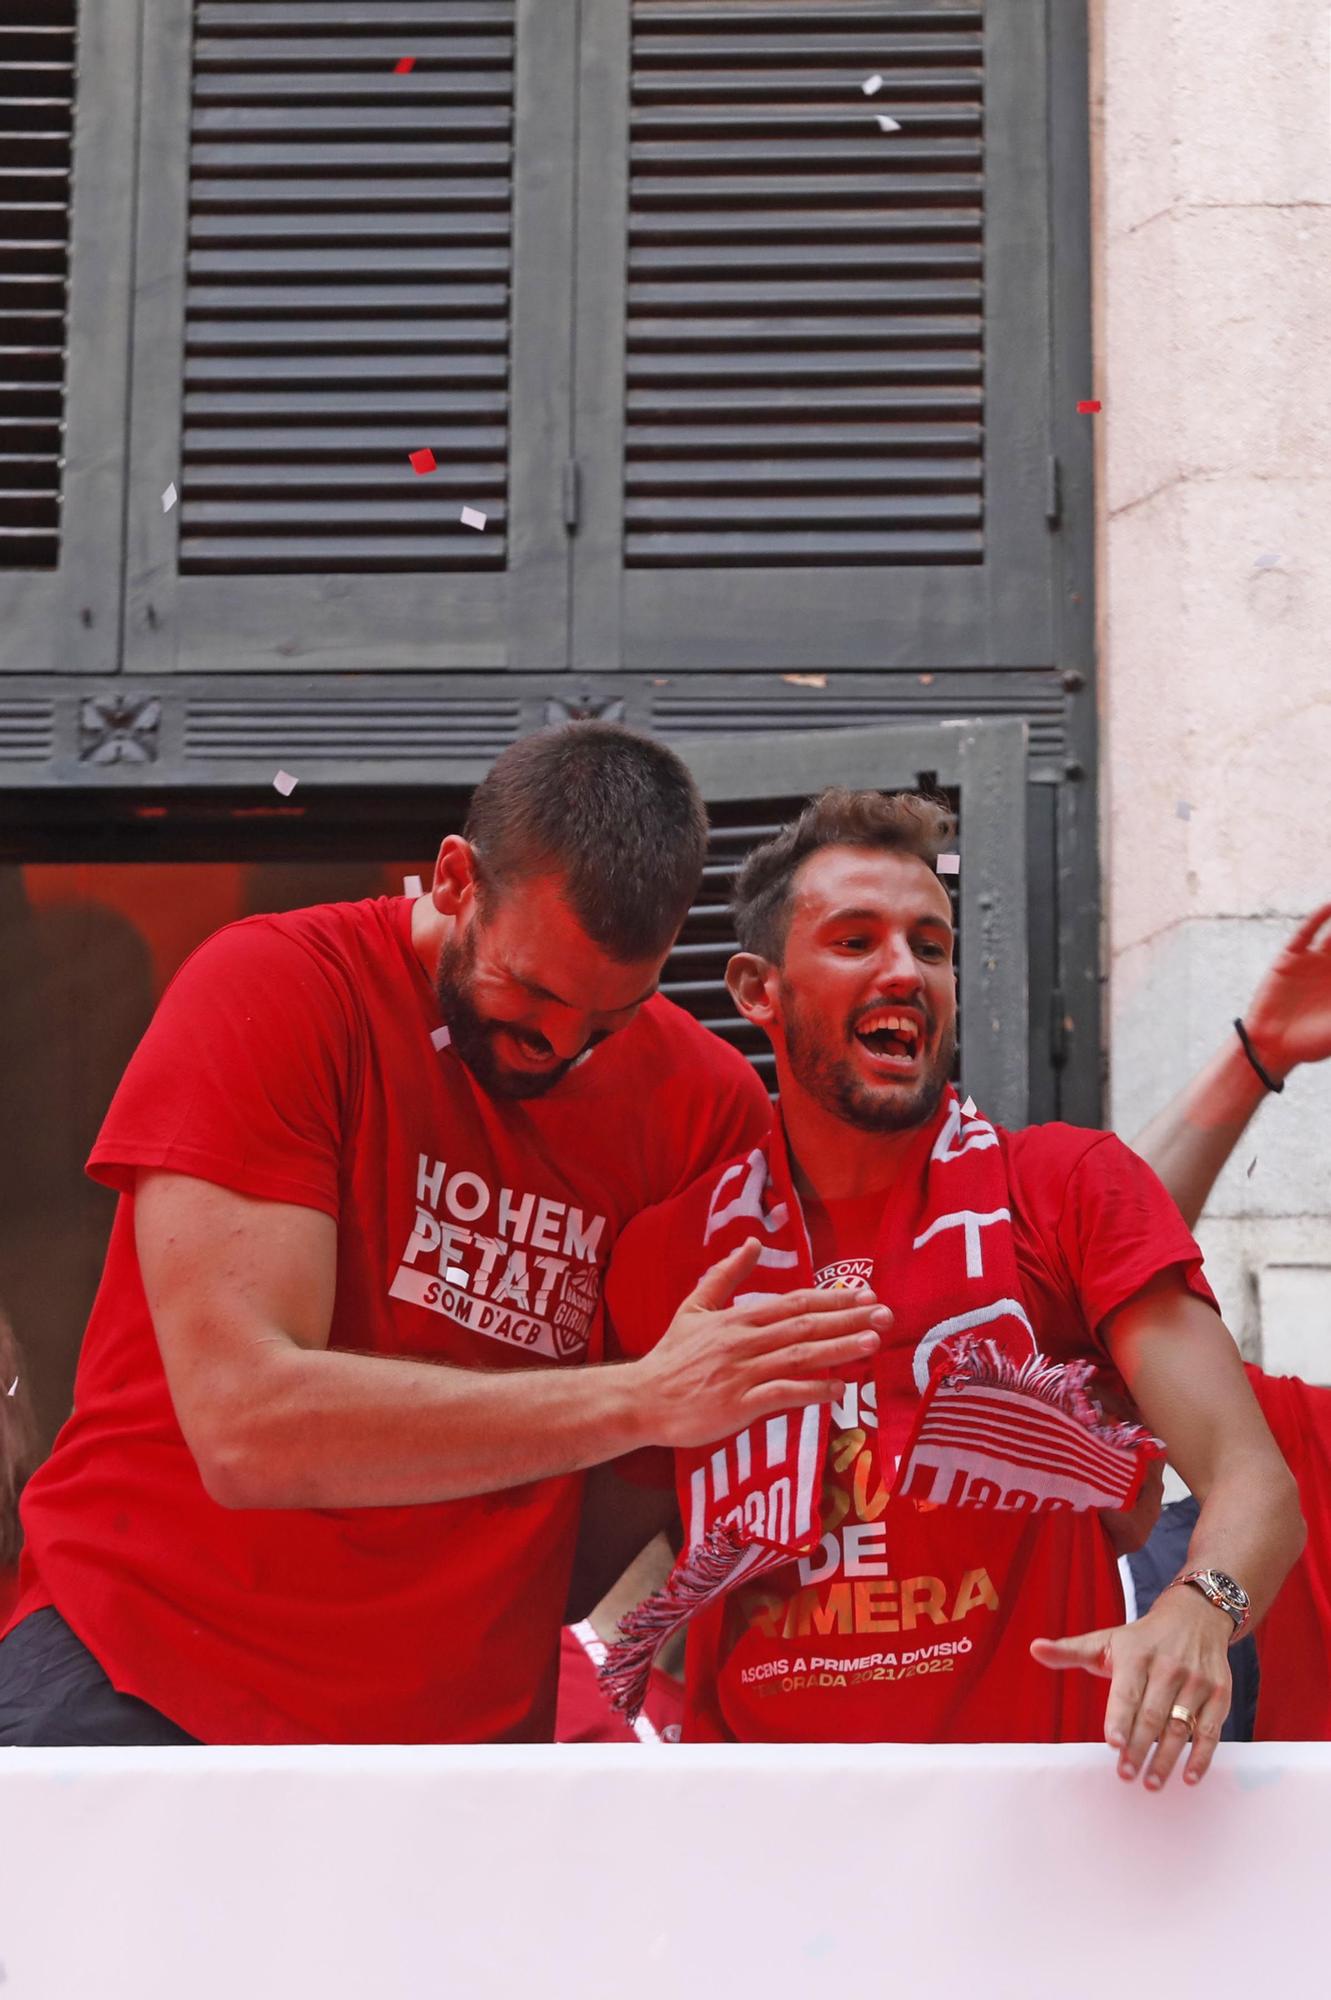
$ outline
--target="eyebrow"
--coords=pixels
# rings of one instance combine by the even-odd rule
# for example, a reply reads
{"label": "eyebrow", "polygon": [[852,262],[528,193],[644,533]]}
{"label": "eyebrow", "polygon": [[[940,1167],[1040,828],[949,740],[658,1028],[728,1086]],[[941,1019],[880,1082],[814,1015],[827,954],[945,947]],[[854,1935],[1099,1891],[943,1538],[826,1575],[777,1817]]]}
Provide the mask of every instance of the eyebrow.
{"label": "eyebrow", "polygon": [[[562,1007],[572,1009],[572,1004],[543,986],[514,974],[517,983],[532,997],[549,1000]],[[657,994],[659,987],[659,980],[654,982],[637,1000],[626,1003],[619,1008],[593,1011],[618,1012],[627,1011],[628,1008],[641,1006]]]}
{"label": "eyebrow", "polygon": [[[820,927],[854,921],[861,922],[878,922],[882,920],[883,911],[866,908],[847,908],[834,911],[826,917]],[[933,927],[950,937],[954,935],[954,929],[951,923],[940,915],[926,912],[912,919],[915,928]]]}

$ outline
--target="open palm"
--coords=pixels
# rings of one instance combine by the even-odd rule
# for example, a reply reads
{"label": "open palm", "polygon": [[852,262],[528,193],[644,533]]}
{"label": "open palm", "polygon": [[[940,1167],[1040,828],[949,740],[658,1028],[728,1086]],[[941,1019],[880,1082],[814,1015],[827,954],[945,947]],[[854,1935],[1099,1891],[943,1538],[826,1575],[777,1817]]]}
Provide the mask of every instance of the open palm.
{"label": "open palm", "polygon": [[1318,1062],[1331,1057],[1331,901],[1310,915],[1280,951],[1258,987],[1243,1020],[1262,1061],[1283,1074],[1298,1063]]}

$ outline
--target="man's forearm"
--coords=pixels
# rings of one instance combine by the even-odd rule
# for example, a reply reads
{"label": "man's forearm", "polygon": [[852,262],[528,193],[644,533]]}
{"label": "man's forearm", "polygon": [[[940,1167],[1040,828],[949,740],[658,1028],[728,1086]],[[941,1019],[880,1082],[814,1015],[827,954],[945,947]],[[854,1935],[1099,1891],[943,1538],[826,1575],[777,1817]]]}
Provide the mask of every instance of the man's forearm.
{"label": "man's forearm", "polygon": [[233,1414],[228,1430],[234,1441],[213,1467],[209,1488],[225,1506],[253,1508],[348,1508],[439,1503],[576,1471],[631,1449],[643,1441],[634,1364],[480,1372],[397,1358],[283,1345],[256,1367],[247,1409]]}
{"label": "man's forearm", "polygon": [[1189,1227],[1194,1228],[1217,1177],[1266,1093],[1235,1034],[1133,1142],[1133,1149],[1153,1168],[1175,1201]]}
{"label": "man's forearm", "polygon": [[1188,1548],[1187,1569],[1219,1569],[1234,1577],[1250,1595],[1254,1622],[1264,1615],[1303,1548],[1307,1536],[1295,1483],[1284,1464],[1272,1452],[1263,1452],[1254,1463],[1243,1460],[1228,1465],[1204,1498]]}

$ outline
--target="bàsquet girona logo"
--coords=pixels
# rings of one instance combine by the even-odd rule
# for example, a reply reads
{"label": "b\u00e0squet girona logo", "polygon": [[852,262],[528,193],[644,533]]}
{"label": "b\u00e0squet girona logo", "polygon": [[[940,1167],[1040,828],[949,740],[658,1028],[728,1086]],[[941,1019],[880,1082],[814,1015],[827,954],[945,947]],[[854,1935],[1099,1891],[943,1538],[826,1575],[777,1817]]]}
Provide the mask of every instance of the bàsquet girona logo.
{"label": "b\u00e0squet girona logo", "polygon": [[423,1306],[477,1333],[559,1360],[578,1358],[585,1354],[601,1288],[600,1254],[607,1218],[587,1215],[576,1205],[503,1187],[493,1189],[479,1174],[418,1156],[416,1219],[389,1296]]}

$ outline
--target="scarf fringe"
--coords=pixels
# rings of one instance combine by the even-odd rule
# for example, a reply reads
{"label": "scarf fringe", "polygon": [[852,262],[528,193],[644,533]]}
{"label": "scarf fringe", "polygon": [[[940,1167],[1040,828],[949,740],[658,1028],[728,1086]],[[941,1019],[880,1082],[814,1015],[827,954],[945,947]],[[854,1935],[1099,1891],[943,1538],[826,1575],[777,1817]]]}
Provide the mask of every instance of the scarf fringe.
{"label": "scarf fringe", "polygon": [[733,1524],[717,1523],[674,1570],[665,1584],[620,1619],[619,1638],[611,1645],[596,1678],[612,1707],[631,1723],[636,1720],[646,1700],[652,1664],[663,1643],[709,1601],[724,1591],[741,1559],[752,1550],[753,1542],[742,1539]]}
{"label": "scarf fringe", "polygon": [[947,1380],[966,1380],[981,1386],[1010,1389],[1033,1397],[1067,1415],[1103,1444],[1123,1451],[1152,1447],[1152,1455],[1164,1455],[1166,1446],[1142,1425],[1129,1421],[1108,1422],[1087,1392],[1087,1382],[1097,1372],[1095,1362],[1082,1358],[1061,1364],[1049,1362],[1037,1355],[1018,1361],[1005,1353],[996,1342],[968,1334],[954,1341],[944,1373]]}

